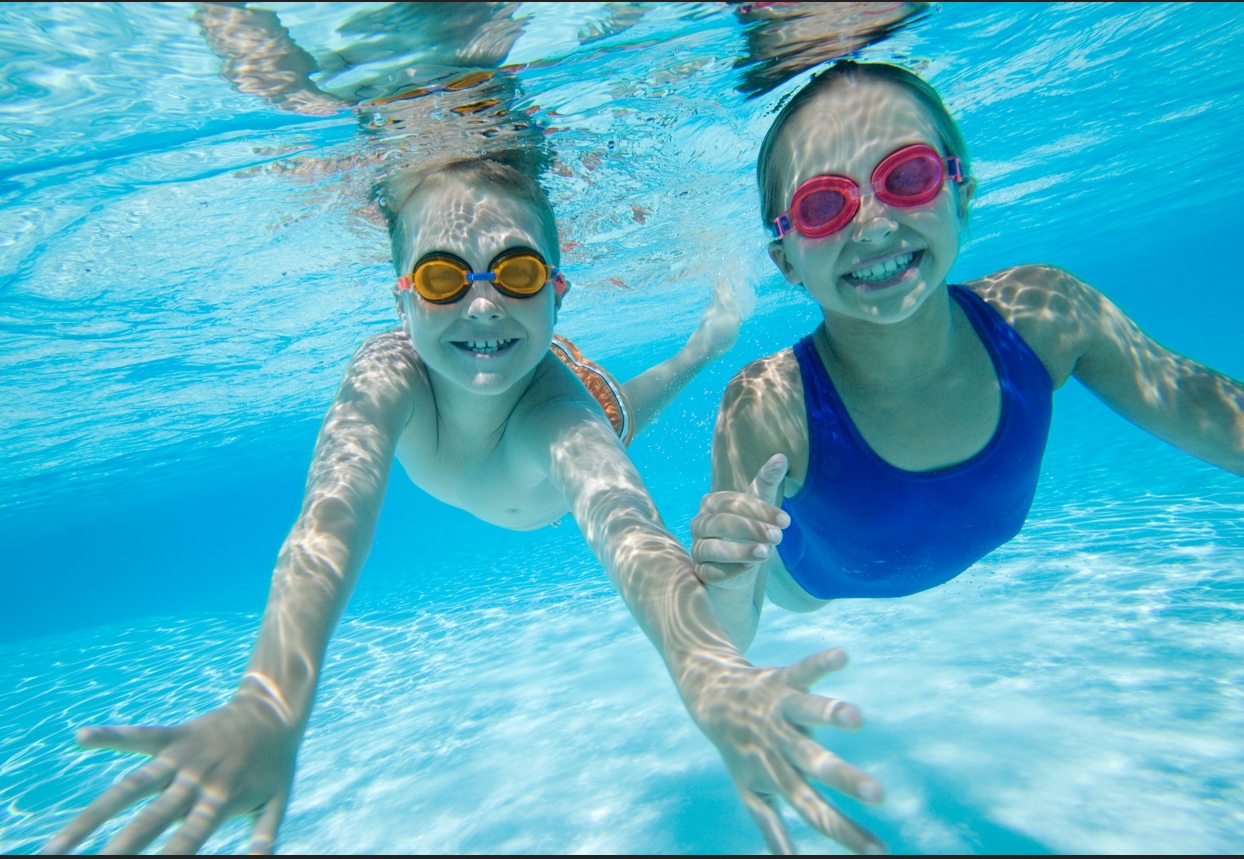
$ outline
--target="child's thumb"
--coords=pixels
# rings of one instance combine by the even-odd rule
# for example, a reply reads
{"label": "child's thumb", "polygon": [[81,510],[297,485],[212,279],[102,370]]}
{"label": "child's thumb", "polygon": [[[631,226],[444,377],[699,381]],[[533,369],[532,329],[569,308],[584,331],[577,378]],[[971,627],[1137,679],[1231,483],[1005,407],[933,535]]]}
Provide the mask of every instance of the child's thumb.
{"label": "child's thumb", "polygon": [[781,486],[788,469],[788,462],[786,456],[782,454],[774,454],[760,469],[748,489],[749,493],[771,504],[776,504]]}

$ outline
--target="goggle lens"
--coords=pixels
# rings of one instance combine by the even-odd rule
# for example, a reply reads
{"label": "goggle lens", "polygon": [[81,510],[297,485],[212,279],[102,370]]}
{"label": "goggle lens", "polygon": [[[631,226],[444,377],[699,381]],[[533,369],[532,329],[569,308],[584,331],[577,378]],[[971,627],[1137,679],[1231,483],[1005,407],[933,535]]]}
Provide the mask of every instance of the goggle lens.
{"label": "goggle lens", "polygon": [[904,206],[919,205],[933,199],[941,187],[944,174],[941,158],[932,153],[923,150],[908,155],[892,165],[883,174],[882,187],[876,190],[878,195],[884,202],[894,202]]}
{"label": "goggle lens", "polygon": [[435,301],[447,299],[462,289],[466,282],[467,270],[452,261],[444,260],[429,260],[420,265],[414,273],[414,286],[421,295],[429,300]]}
{"label": "goggle lens", "polygon": [[801,233],[810,237],[823,237],[839,230],[854,217],[859,201],[858,192],[854,182],[847,178],[835,176],[819,176],[807,181],[798,189],[792,202],[791,216]]}
{"label": "goggle lens", "polygon": [[839,190],[819,190],[808,194],[800,199],[795,210],[797,222],[814,229],[826,226],[839,217],[848,204],[846,196]]}
{"label": "goggle lens", "polygon": [[548,267],[541,261],[532,255],[518,255],[504,260],[496,267],[494,273],[497,283],[508,291],[522,295],[532,295],[539,291],[549,278]]}

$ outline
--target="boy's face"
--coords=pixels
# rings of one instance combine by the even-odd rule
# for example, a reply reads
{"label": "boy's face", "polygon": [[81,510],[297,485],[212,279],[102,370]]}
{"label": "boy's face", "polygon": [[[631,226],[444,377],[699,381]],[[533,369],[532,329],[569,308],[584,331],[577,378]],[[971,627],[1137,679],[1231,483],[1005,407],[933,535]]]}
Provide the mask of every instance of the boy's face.
{"label": "boy's face", "polygon": [[[445,305],[428,302],[412,290],[402,293],[399,304],[404,326],[422,360],[431,372],[463,388],[480,394],[497,394],[508,390],[532,372],[548,351],[551,342],[557,302],[552,284],[548,284],[535,296],[517,299],[499,293],[490,281],[476,281],[462,299]],[[415,262],[431,252],[450,253],[466,261],[475,272],[487,271],[490,263],[503,251],[521,247],[536,249],[550,262],[555,258],[541,222],[528,203],[463,180],[449,178],[427,181],[404,206],[401,216],[408,221],[406,234],[413,237],[399,263],[402,274],[409,274]]]}
{"label": "boy's face", "polygon": [[[802,283],[824,311],[875,322],[894,323],[910,317],[943,282],[957,256],[960,230],[974,183],[959,185],[948,179],[932,203],[910,209],[887,205],[871,195],[862,199],[856,217],[839,232],[819,239],[808,239],[796,231],[770,244],[770,254],[790,283]],[[806,107],[788,124],[772,155],[784,192],[784,209],[801,183],[817,175],[832,174],[850,177],[867,194],[874,169],[888,154],[905,145],[923,143],[941,151],[938,131],[926,108],[902,88],[877,82],[835,86]],[[851,276],[893,259],[904,274],[872,282]]]}

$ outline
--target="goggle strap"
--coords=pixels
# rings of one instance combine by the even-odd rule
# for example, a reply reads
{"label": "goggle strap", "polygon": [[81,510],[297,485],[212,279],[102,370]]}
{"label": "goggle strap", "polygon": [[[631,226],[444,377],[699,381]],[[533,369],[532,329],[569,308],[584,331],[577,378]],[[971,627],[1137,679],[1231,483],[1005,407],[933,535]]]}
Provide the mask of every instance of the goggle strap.
{"label": "goggle strap", "polygon": [[965,181],[962,170],[961,160],[957,157],[952,156],[945,159],[949,176],[957,183],[961,184]]}
{"label": "goggle strap", "polygon": [[559,269],[553,267],[551,271],[553,278],[555,293],[558,297],[564,296],[569,288],[569,283]]}
{"label": "goggle strap", "polygon": [[775,218],[772,226],[778,240],[782,239],[786,234],[790,233],[792,228],[789,217],[789,213],[785,213]]}
{"label": "goggle strap", "polygon": [[412,280],[410,275],[405,275],[398,278],[398,291],[410,291],[412,288]]}

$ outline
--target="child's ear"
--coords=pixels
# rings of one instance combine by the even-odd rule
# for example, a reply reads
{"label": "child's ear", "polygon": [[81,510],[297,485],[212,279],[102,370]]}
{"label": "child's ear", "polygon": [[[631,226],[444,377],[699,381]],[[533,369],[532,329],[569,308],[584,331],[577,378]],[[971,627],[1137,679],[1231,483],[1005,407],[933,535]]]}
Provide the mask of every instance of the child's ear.
{"label": "child's ear", "polygon": [[405,291],[394,289],[395,302],[402,330],[409,331],[407,313],[404,299],[409,293]]}
{"label": "child's ear", "polygon": [[557,314],[560,309],[564,296],[571,290],[571,284],[563,275],[559,274],[555,285],[554,294],[555,298],[554,311],[554,321],[556,322],[557,318]]}
{"label": "child's ear", "polygon": [[958,214],[961,222],[965,221],[968,213],[968,204],[975,191],[976,183],[974,178],[968,178],[965,182],[958,187]]}
{"label": "child's ear", "polygon": [[801,279],[791,263],[785,252],[783,240],[772,240],[768,246],[768,251],[771,258],[788,282],[793,285],[801,284]]}

